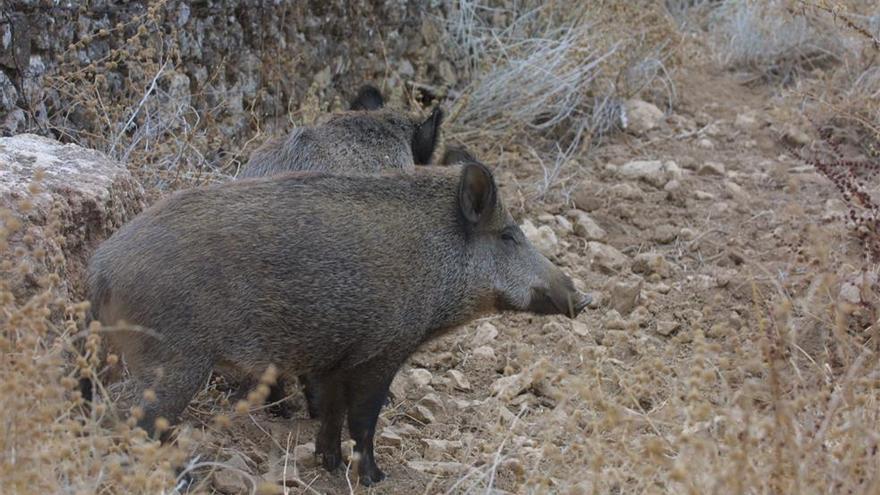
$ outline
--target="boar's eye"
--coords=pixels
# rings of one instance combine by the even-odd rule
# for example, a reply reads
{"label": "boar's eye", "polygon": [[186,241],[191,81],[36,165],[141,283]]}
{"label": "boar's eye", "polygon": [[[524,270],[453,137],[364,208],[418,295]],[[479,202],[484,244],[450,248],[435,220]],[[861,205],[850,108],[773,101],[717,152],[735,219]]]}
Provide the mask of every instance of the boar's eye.
{"label": "boar's eye", "polygon": [[518,244],[518,240],[517,238],[515,229],[509,227],[502,230],[501,237],[503,241],[508,242],[514,244]]}

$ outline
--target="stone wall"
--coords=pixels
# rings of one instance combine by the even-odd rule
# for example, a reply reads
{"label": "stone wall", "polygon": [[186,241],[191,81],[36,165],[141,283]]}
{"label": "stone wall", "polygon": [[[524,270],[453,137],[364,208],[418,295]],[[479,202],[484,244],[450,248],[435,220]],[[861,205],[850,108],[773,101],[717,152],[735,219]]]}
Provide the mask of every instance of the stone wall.
{"label": "stone wall", "polygon": [[[262,129],[287,126],[291,110],[296,110],[311,91],[320,101],[347,100],[363,81],[385,82],[386,88],[399,86],[402,80],[419,77],[423,83],[439,79],[441,2],[428,0],[284,1],[254,0],[218,0],[146,2],[48,2],[36,0],[7,0],[0,23],[0,135],[30,132],[104,149],[100,142],[82,142],[107,130],[101,126],[103,105],[121,104],[127,108],[136,106],[154,70],[164,64],[163,75],[156,83],[165,92],[194,109],[189,121],[209,119],[211,133],[217,131],[204,153],[219,154],[246,141],[258,127]],[[97,83],[97,109],[81,102],[83,95],[71,95],[93,80]],[[80,79],[69,89],[57,82],[68,75]],[[448,76],[448,62],[441,68]]]}

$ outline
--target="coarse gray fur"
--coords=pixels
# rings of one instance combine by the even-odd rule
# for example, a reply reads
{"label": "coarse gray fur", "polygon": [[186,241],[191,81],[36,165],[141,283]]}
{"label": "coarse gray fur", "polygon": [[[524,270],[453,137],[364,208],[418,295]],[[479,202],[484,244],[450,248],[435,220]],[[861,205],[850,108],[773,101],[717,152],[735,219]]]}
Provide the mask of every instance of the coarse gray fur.
{"label": "coarse gray fur", "polygon": [[456,167],[425,167],[411,173],[387,173],[376,176],[342,176],[314,173],[293,173],[177,192],[141,213],[99,247],[89,263],[88,282],[93,313],[104,326],[133,325],[136,330],[107,332],[110,347],[121,352],[141,387],[155,391],[156,401],[141,401],[144,414],[138,425],[153,433],[156,418],[176,419],[214,370],[234,370],[256,377],[273,364],[286,381],[306,372],[319,390],[321,427],[315,447],[329,470],[339,466],[342,421],[347,410],[350,433],[362,458],[358,470],[362,484],[371,484],[385,477],[375,464],[372,448],[376,419],[396,369],[424,342],[486,313],[503,310],[576,316],[591,299],[575,290],[570,279],[530,244],[501,202],[491,172],[479,163]]}
{"label": "coarse gray fur", "polygon": [[348,111],[337,114],[321,125],[298,127],[286,136],[270,139],[254,152],[238,177],[243,178],[267,176],[292,171],[319,171],[354,174],[374,174],[386,169],[412,170],[417,165],[428,165],[435,149],[443,113],[438,107],[426,120],[417,119],[396,110],[382,108],[377,110]]}
{"label": "coarse gray fur", "polygon": [[[443,114],[438,108],[424,122],[398,111],[384,109],[385,102],[380,90],[373,85],[364,84],[350,104],[351,112],[334,115],[324,124],[294,129],[289,135],[269,140],[253,153],[240,178],[261,177],[292,171],[325,171],[350,174],[373,174],[392,169],[411,170],[417,165],[428,164],[436,146]],[[272,386],[267,402],[275,404],[268,409],[270,413],[287,418],[292,417],[293,409],[287,397],[285,381],[281,380]],[[232,397],[236,400],[243,398],[258,382],[259,377],[226,375],[226,379],[238,385],[238,390]],[[303,384],[309,415],[317,418],[318,392],[310,386],[306,376],[300,376],[299,381]]]}

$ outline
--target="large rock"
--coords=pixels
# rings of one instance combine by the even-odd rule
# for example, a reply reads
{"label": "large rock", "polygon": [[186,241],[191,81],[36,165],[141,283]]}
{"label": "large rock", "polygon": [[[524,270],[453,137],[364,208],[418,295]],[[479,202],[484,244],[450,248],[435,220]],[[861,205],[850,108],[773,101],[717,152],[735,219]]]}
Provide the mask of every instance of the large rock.
{"label": "large rock", "polygon": [[[95,247],[126,221],[143,208],[143,189],[122,164],[108,159],[103,153],[29,134],[0,139],[0,209],[4,234],[0,234],[0,279],[8,282],[16,299],[21,301],[43,288],[47,274],[57,274],[56,295],[75,299],[84,297],[83,276],[88,259]],[[4,239],[9,248],[3,250]]]}

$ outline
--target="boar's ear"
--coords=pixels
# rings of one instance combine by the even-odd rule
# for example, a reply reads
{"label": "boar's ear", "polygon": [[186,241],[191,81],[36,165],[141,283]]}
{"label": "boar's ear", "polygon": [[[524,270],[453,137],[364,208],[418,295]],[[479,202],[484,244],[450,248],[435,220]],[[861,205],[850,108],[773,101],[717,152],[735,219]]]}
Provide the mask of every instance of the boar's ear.
{"label": "boar's ear", "polygon": [[441,109],[438,106],[425,121],[417,125],[412,140],[412,151],[415,164],[422,165],[430,164],[430,160],[436,146],[441,123],[444,115]]}
{"label": "boar's ear", "polygon": [[461,174],[459,190],[459,203],[461,211],[466,220],[473,224],[477,224],[486,219],[495,207],[496,199],[496,186],[493,176],[487,167],[478,163],[470,163],[463,166]]}
{"label": "boar's ear", "polygon": [[384,100],[380,91],[375,86],[369,85],[363,85],[360,89],[356,97],[352,100],[350,105],[352,110],[376,110],[381,109],[384,105]]}
{"label": "boar's ear", "polygon": [[440,162],[443,165],[448,165],[472,163],[480,163],[477,159],[465,149],[459,146],[448,146]]}

